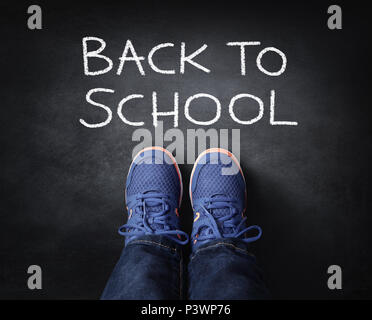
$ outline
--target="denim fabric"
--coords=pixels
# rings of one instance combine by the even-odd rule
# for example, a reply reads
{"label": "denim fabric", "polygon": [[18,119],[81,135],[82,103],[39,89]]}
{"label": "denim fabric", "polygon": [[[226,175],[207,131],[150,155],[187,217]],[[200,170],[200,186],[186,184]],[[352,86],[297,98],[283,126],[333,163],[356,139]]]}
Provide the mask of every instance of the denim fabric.
{"label": "denim fabric", "polygon": [[183,263],[181,247],[174,242],[163,236],[149,235],[131,241],[124,249],[119,260],[112,273],[101,297],[104,300],[129,300],[133,299],[144,300],[164,300],[162,299],[177,300],[183,298]]}
{"label": "denim fabric", "polygon": [[256,263],[256,259],[247,251],[247,244],[238,239],[222,239],[212,241],[202,246],[191,255],[188,267],[188,295],[184,294],[186,273],[184,267],[182,248],[171,240],[162,236],[151,235],[142,237],[132,241],[125,247],[100,299],[138,299],[142,300],[152,299],[157,300],[168,299],[172,300],[181,299],[262,299],[268,298],[268,292],[261,276],[261,272]]}
{"label": "denim fabric", "polygon": [[263,280],[261,271],[257,265],[256,259],[248,250],[248,244],[239,239],[229,239],[224,239],[214,240],[200,247],[191,255],[188,267],[189,273],[189,283],[188,298],[191,300],[203,300],[207,299],[214,300],[231,300],[236,299],[243,300],[266,299],[270,296]]}

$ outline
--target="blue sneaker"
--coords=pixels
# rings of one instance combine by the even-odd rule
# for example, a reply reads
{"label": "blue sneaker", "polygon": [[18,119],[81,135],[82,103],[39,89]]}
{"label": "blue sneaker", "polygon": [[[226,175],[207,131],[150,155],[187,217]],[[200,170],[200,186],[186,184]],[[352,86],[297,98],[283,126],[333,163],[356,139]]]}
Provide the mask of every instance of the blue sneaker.
{"label": "blue sneaker", "polygon": [[[194,220],[192,233],[191,235],[193,252],[201,245],[212,240],[226,238],[238,238],[248,243],[258,240],[261,237],[262,231],[260,227],[255,225],[246,228],[244,214],[246,207],[246,188],[244,176],[240,166],[236,158],[233,154],[226,150],[217,148],[207,150],[200,154],[194,165],[191,175],[190,186],[190,197],[194,213]],[[246,232],[255,229],[258,231],[257,236],[246,238]]]}
{"label": "blue sneaker", "polygon": [[126,183],[125,195],[127,208],[129,214],[127,223],[119,228],[119,234],[126,236],[125,243],[127,245],[131,241],[143,235],[162,235],[182,245],[187,244],[189,240],[188,234],[178,229],[179,225],[179,215],[178,211],[181,205],[182,193],[182,180],[181,173],[174,157],[166,150],[160,147],[150,147],[144,149],[137,154],[130,167]]}

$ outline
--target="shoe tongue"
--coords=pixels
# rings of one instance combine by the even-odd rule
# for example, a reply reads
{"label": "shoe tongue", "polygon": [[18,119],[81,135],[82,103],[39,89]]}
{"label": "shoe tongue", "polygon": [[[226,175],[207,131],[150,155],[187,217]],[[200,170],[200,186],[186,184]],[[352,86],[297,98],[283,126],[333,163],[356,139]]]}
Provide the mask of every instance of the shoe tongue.
{"label": "shoe tongue", "polygon": [[[146,211],[150,213],[155,213],[159,212],[163,210],[163,204],[159,204],[159,201],[155,200],[147,199],[145,200],[146,204]],[[156,223],[152,223],[152,226],[156,228],[154,229],[164,229],[164,225],[162,224]],[[145,194],[158,193],[156,190],[151,190],[146,192],[145,193]],[[150,218],[151,220],[151,217]]]}
{"label": "shoe tongue", "polygon": [[[160,202],[156,200],[146,199],[145,201],[147,205],[146,208],[148,211],[155,212],[159,212],[162,210],[163,206],[163,205],[158,203]],[[151,191],[146,191],[144,194],[158,193],[158,191],[154,190],[149,190]]]}
{"label": "shoe tongue", "polygon": [[[216,218],[220,218],[221,217],[229,214],[230,212],[230,208],[226,207],[227,208],[221,208],[211,209],[211,211],[212,215]],[[211,197],[212,199],[217,198],[222,196],[226,196],[222,194],[215,194]]]}
{"label": "shoe tongue", "polygon": [[[230,208],[228,207],[224,208],[220,208],[210,209],[210,211],[213,217],[216,218],[220,218],[222,217],[230,214]],[[233,229],[232,228],[228,228],[223,226],[223,223],[219,223],[217,220],[216,222],[220,230],[220,232],[225,233],[229,233],[233,232]],[[223,197],[226,195],[222,194],[216,194],[211,197],[212,199],[217,198],[222,196]],[[208,233],[212,233],[211,229],[210,231],[209,229]]]}

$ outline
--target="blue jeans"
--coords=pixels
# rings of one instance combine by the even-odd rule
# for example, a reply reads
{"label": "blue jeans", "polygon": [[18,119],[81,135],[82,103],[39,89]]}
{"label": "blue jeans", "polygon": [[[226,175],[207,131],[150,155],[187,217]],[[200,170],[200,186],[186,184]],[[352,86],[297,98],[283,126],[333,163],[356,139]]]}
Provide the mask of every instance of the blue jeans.
{"label": "blue jeans", "polygon": [[201,247],[195,252],[191,254],[188,264],[188,269],[185,268],[185,260],[182,247],[165,237],[152,235],[142,237],[132,241],[125,247],[117,264],[114,269],[100,299],[130,299],[149,300],[168,299],[172,300],[181,299],[218,299],[222,300],[229,299],[264,299],[268,297],[268,292],[262,278],[261,272],[256,263],[255,257],[248,252],[247,244],[238,239],[226,239],[214,240]]}

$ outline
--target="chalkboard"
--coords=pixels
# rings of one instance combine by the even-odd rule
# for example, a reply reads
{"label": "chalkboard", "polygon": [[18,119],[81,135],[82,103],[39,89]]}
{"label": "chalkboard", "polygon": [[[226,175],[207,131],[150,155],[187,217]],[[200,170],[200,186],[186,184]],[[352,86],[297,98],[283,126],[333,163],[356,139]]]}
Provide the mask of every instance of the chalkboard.
{"label": "chalkboard", "polygon": [[[115,231],[126,219],[124,196],[125,179],[137,141],[133,141],[133,133],[138,128],[123,122],[117,112],[119,102],[126,97],[135,94],[144,96],[124,104],[127,120],[145,123],[141,128],[154,133],[152,99],[156,91],[159,111],[173,111],[175,91],[179,100],[178,129],[185,134],[187,129],[228,129],[230,147],[232,130],[240,129],[240,160],[246,177],[248,192],[248,223],[262,226],[263,238],[251,245],[274,298],[372,298],[370,241],[371,211],[371,117],[369,69],[371,52],[367,13],[356,5],[342,3],[342,30],[327,27],[328,3],[311,1],[294,3],[281,1],[188,3],[103,1],[99,2],[59,1],[37,3],[42,10],[42,29],[30,29],[27,22],[30,15],[27,10],[29,3],[16,2],[1,5],[2,20],[1,71],[2,120],[0,137],[2,147],[0,176],[2,189],[1,274],[0,298],[95,299],[99,297],[123,247],[124,240]],[[202,92],[217,98],[221,105],[221,115],[215,123],[205,126],[193,123],[184,115],[187,98]],[[112,70],[95,77],[84,73],[83,40],[86,36],[102,39],[107,47],[101,53],[113,60]],[[262,119],[249,125],[236,123],[229,112],[230,99],[242,93],[253,95],[263,102]],[[279,75],[269,76],[257,67],[257,58],[262,49],[275,47],[286,56],[285,70]],[[214,118],[217,105],[210,99],[201,99],[190,104],[189,116],[203,122]],[[237,118],[248,120],[257,116],[257,100],[237,101],[234,111]],[[43,290],[27,289],[27,267],[36,264],[43,269]],[[104,88],[110,91],[96,93],[91,99],[106,106],[113,113],[110,122],[103,127],[89,128],[81,123],[101,123],[107,118],[107,111],[87,102],[87,93],[94,88]],[[117,74],[121,56],[129,39],[138,56],[142,56],[143,77],[135,61],[125,61],[121,74]],[[208,73],[189,63],[185,64],[184,74],[179,70],[182,42],[188,55],[205,45],[208,47],[193,60],[208,69]],[[329,290],[327,268],[339,264],[343,272],[343,290]],[[283,68],[283,57],[276,52],[267,52],[262,55],[262,68],[274,72]],[[189,199],[186,191],[180,211],[184,228],[190,232],[192,221]],[[155,72],[146,58],[153,47],[171,42],[154,55],[154,64],[164,70],[175,70],[174,75]],[[240,47],[226,45],[231,42],[260,42],[245,48],[245,74],[242,76]],[[275,121],[290,121],[293,125],[275,125],[271,123],[270,103],[273,91],[275,95]],[[187,147],[185,143],[185,163],[180,165],[186,190],[192,165],[186,161]],[[108,63],[102,59],[92,60],[89,66],[92,70],[104,69]],[[174,127],[174,116],[161,117],[165,131]],[[89,50],[97,49],[101,43],[91,40]]]}

